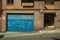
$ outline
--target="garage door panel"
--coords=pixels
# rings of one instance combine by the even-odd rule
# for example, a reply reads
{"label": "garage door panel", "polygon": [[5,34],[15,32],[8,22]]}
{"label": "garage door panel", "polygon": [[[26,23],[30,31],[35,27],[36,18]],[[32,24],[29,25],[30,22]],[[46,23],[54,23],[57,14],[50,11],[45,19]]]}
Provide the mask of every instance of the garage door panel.
{"label": "garage door panel", "polygon": [[7,21],[8,19],[7,23],[8,27],[7,25],[7,30],[10,31],[30,31],[28,32],[33,31],[34,23],[33,15],[14,15],[10,14],[10,16],[8,13],[7,18],[8,16]]}

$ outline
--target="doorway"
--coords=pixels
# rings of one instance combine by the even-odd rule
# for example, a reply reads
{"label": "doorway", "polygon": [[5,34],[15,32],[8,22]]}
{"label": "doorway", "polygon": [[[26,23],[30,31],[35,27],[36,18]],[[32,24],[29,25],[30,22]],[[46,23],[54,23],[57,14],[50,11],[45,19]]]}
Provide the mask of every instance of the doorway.
{"label": "doorway", "polygon": [[44,27],[53,26],[54,25],[55,13],[45,13],[44,16]]}

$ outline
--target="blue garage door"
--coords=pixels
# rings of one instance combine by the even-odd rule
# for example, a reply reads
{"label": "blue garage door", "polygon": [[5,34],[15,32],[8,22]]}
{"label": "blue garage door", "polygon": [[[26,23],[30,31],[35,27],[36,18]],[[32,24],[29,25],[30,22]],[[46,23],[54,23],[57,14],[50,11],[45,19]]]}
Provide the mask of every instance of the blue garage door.
{"label": "blue garage door", "polygon": [[34,25],[34,19],[33,15],[27,15],[17,14],[13,15],[15,14],[8,14],[7,17],[7,31],[22,31],[29,32],[33,31]]}

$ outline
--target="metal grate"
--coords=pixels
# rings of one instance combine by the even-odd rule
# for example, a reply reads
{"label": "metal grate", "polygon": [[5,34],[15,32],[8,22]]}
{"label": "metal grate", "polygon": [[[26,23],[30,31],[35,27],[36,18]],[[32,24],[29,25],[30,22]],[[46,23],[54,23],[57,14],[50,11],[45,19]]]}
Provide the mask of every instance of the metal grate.
{"label": "metal grate", "polygon": [[12,0],[7,0],[7,4],[13,4],[15,2]]}
{"label": "metal grate", "polygon": [[54,4],[54,0],[45,0],[45,4]]}

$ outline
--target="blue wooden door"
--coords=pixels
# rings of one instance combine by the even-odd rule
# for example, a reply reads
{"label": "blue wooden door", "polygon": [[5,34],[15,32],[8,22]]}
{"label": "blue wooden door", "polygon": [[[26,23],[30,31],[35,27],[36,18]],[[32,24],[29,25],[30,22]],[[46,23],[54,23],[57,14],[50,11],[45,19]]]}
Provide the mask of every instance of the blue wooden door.
{"label": "blue wooden door", "polygon": [[20,15],[16,14],[17,15],[12,14],[8,14],[7,17],[7,31],[24,31],[29,32],[33,31],[34,25],[34,19],[33,15],[26,15],[18,14]]}

